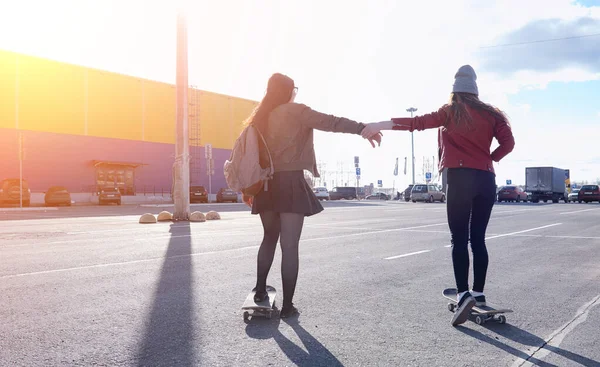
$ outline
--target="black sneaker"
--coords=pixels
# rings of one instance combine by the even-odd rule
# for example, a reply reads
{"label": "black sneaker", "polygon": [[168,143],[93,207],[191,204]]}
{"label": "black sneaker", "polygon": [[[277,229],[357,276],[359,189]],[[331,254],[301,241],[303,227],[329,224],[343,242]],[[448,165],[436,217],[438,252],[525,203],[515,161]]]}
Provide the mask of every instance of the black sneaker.
{"label": "black sneaker", "polygon": [[452,319],[452,326],[456,326],[463,323],[467,321],[471,310],[475,305],[476,301],[469,292],[466,292],[461,298],[458,302],[455,312]]}
{"label": "black sneaker", "polygon": [[288,318],[300,313],[299,312],[298,309],[292,305],[290,306],[283,306],[280,312],[280,318]]}
{"label": "black sneaker", "polygon": [[475,306],[480,307],[485,307],[486,305],[486,300],[485,295],[475,296],[474,298],[476,302]]}
{"label": "black sneaker", "polygon": [[259,303],[265,301],[268,296],[268,294],[266,290],[264,291],[256,291],[255,295],[254,296],[254,302]]}

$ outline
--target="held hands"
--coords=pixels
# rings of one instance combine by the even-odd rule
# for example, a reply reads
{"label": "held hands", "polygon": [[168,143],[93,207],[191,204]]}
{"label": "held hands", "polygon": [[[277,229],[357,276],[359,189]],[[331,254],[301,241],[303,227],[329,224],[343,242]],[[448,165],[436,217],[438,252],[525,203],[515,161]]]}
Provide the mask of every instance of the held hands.
{"label": "held hands", "polygon": [[[365,128],[362,130],[361,135],[363,138],[371,140],[377,138],[380,144],[382,134],[381,130],[391,129],[391,127],[386,126],[387,121],[383,122],[373,123],[366,124]],[[372,141],[371,144],[374,146]]]}

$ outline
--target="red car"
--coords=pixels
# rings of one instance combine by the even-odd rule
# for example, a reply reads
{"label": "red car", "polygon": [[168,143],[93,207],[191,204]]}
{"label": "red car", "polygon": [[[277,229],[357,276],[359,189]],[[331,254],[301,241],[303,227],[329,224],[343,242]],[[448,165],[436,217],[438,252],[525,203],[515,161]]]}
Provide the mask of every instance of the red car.
{"label": "red car", "polygon": [[598,185],[583,185],[580,190],[578,194],[578,201],[582,203],[582,201],[586,203],[594,201],[599,201],[600,203],[600,186]]}
{"label": "red car", "polygon": [[503,186],[498,193],[498,199],[497,197],[498,202],[509,201],[513,201],[518,202],[523,201],[527,202],[527,193],[521,188],[517,186]]}

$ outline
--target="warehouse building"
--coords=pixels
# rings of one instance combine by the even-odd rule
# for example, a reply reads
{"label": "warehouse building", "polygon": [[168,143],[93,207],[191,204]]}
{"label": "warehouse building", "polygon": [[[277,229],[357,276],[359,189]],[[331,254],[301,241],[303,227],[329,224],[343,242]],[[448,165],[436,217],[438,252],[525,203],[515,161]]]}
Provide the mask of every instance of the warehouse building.
{"label": "warehouse building", "polygon": [[[82,67],[0,50],[0,179],[19,177],[20,135],[23,149],[22,173],[32,192],[42,192],[55,185],[64,186],[74,193],[95,193],[98,187],[115,186],[125,195],[141,195],[149,193],[169,194],[172,184],[172,168],[175,150],[176,95],[174,85]],[[209,179],[204,147],[211,144],[215,170],[211,180],[213,193],[226,185],[222,169],[224,162],[230,155],[232,147],[242,128],[242,122],[258,104],[254,101],[204,91],[189,87],[190,180],[192,184],[208,186]]]}

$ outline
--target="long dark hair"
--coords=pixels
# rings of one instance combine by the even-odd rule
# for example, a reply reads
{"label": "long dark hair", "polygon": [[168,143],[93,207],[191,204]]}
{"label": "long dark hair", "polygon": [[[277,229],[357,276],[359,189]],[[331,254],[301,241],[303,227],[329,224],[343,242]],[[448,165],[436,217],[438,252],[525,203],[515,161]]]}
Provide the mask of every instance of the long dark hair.
{"label": "long dark hair", "polygon": [[488,113],[496,120],[504,121],[509,124],[508,118],[505,113],[496,107],[483,102],[474,94],[459,92],[451,93],[449,103],[446,105],[449,110],[448,117],[444,125],[447,129],[452,124],[457,127],[465,127],[469,129],[475,128],[472,117],[466,107],[467,106],[473,109],[486,111]]}
{"label": "long dark hair", "polygon": [[295,86],[293,80],[287,76],[279,73],[274,73],[269,79],[266,93],[262,100],[247,119],[245,120],[244,125],[246,126],[251,124],[255,126],[260,132],[264,134],[268,127],[268,119],[271,112],[277,107],[290,101]]}

